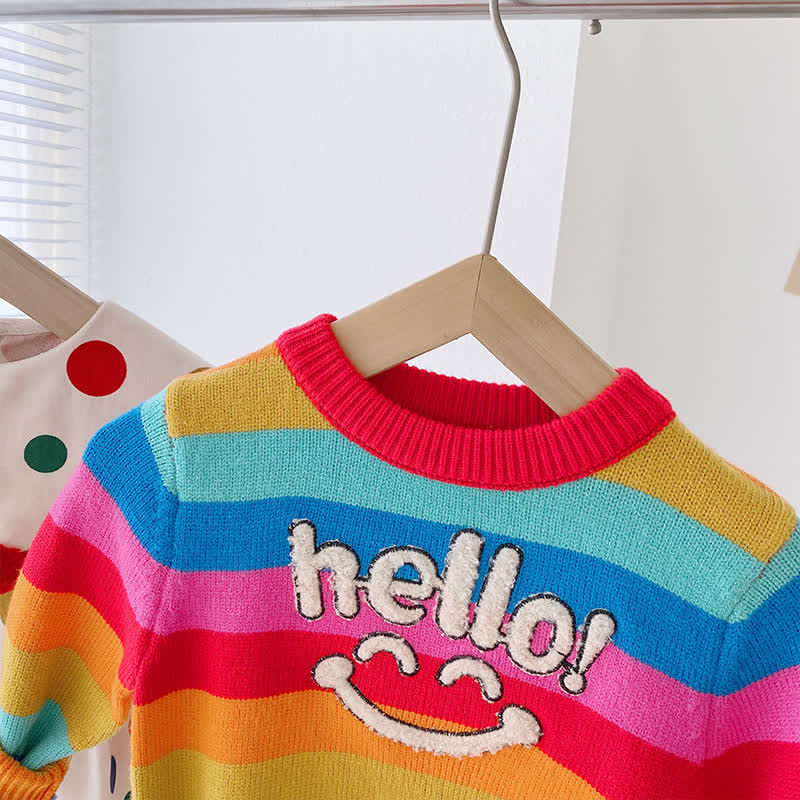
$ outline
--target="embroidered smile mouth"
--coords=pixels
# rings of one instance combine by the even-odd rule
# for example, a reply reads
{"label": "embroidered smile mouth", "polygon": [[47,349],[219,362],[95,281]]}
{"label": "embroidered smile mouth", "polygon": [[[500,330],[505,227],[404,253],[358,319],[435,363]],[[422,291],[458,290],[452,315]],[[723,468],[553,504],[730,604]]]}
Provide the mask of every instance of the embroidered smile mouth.
{"label": "embroidered smile mouth", "polygon": [[[333,654],[323,658],[314,665],[312,672],[313,679],[320,687],[332,689],[344,707],[374,732],[416,749],[422,749],[438,755],[463,756],[477,756],[514,745],[533,746],[541,739],[542,731],[539,721],[529,710],[517,705],[508,704],[499,712],[497,726],[475,731],[451,732],[421,727],[406,723],[386,713],[365,697],[351,681],[355,668],[353,662],[344,654]],[[497,702],[502,696],[502,684],[499,676],[492,666],[481,660],[470,656],[460,656],[445,662],[437,673],[437,679],[442,686],[451,686],[462,677],[471,677],[479,683],[484,698],[489,702]],[[357,662],[366,663],[378,652],[387,652],[393,656],[402,675],[413,676],[419,671],[419,663],[415,652],[408,642],[397,634],[377,633],[362,638],[353,650],[353,657]]]}

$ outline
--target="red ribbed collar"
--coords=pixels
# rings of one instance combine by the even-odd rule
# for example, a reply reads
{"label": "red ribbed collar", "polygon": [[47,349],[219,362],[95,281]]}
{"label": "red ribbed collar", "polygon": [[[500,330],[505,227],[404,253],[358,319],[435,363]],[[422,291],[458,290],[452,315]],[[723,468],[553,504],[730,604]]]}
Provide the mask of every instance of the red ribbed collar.
{"label": "red ribbed collar", "polygon": [[647,442],[676,415],[669,402],[631,369],[618,369],[619,377],[591,402],[563,417],[558,417],[525,385],[495,383],[450,376],[402,363],[368,379],[360,375],[341,348],[329,324],[337,318],[331,314],[322,314],[281,334],[276,341],[278,351],[303,392],[334,428],[364,449],[391,465],[432,479],[482,488],[519,490],[549,486],[584,477],[616,461]]}

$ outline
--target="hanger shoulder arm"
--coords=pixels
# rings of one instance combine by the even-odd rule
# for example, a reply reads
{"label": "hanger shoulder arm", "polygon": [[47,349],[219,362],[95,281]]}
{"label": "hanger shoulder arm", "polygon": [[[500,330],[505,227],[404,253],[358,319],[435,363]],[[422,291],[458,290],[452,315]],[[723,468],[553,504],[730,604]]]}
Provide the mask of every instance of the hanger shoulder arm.
{"label": "hanger shoulder arm", "polygon": [[4,237],[0,237],[0,296],[63,339],[69,338],[91,318],[99,306],[97,302],[31,256]]}
{"label": "hanger shoulder arm", "polygon": [[348,358],[365,378],[463,336],[470,331],[472,310],[477,288],[482,256],[477,254],[431,275],[331,323],[335,336]]}
{"label": "hanger shoulder arm", "polygon": [[543,303],[492,256],[485,255],[481,270],[471,331],[476,338],[527,385],[534,389],[544,402],[560,415],[564,415],[587,403],[598,395],[618,377],[618,373],[597,354]]}
{"label": "hanger shoulder arm", "polygon": [[788,280],[785,286],[785,291],[800,295],[800,252],[799,250],[794,263]]}

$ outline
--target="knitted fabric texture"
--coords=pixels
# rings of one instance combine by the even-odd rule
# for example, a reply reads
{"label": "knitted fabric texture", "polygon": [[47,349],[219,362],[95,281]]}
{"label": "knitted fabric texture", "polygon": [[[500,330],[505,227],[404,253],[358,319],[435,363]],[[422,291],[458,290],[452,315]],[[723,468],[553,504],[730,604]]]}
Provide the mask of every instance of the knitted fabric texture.
{"label": "knitted fabric texture", "polygon": [[[77,332],[62,340],[31,319],[0,318],[0,570],[0,620],[4,621],[24,557],[43,519],[79,462],[92,435],[102,426],[166,386],[174,377],[208,365],[200,358],[161,331],[124,308],[106,300]],[[129,790],[130,739],[125,728],[103,743],[72,758],[65,780],[59,785],[58,800],[124,800]],[[4,775],[7,761],[0,762],[0,775]],[[0,798],[7,796],[0,787]]]}
{"label": "knitted fabric texture", "polygon": [[337,343],[329,314],[320,314],[238,361],[181,379],[97,432],[41,528],[27,557],[9,610],[0,710],[0,799],[50,800],[71,754],[107,738],[131,716],[134,800],[336,800],[350,798],[473,800],[797,800],[800,796],[800,537],[796,513],[779,496],[714,453],[682,424],[665,398],[628,368],[587,406],[559,419],[526,387],[448,377],[403,363],[367,380],[360,376]]}

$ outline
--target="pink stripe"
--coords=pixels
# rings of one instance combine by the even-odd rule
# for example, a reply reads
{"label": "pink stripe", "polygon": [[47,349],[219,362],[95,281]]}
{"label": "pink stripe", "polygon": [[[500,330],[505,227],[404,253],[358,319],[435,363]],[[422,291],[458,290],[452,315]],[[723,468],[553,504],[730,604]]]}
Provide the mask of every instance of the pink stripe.
{"label": "pink stripe", "polygon": [[720,722],[715,727],[716,736],[709,740],[707,755],[709,759],[719,756],[730,749],[754,740],[800,743],[800,666],[788,668],[760,680],[731,695],[713,698],[712,718]]}
{"label": "pink stripe", "polygon": [[[376,631],[392,631],[404,637],[418,653],[445,659],[458,655],[479,655],[501,674],[520,678],[526,675],[508,659],[504,646],[481,654],[468,639],[451,640],[435,625],[435,597],[425,604],[429,612],[421,622],[411,627],[388,624],[362,600],[360,613],[350,621],[336,615],[328,581],[323,581],[326,612],[314,622],[301,618],[297,612],[290,566],[244,571],[178,572],[156,562],[134,535],[121,511],[85,465],[80,465],[72,484],[76,491],[64,491],[50,511],[57,525],[92,544],[114,563],[123,577],[138,623],[164,636],[190,628],[235,633],[295,630],[357,638]],[[722,699],[697,692],[623,652],[613,645],[608,646],[587,673],[587,689],[574,699],[625,730],[666,751],[698,764],[704,757],[703,725],[707,718],[728,720],[716,741],[708,742],[708,757],[714,757],[731,748],[753,740],[800,742],[800,719],[789,721],[783,705],[781,714],[772,710],[798,696],[800,667],[783,670]],[[169,586],[169,614],[154,620],[160,597],[152,588]],[[556,675],[531,678],[550,691],[561,692]],[[70,531],[70,521],[76,518],[76,504],[80,504],[81,531]]]}
{"label": "pink stripe", "polygon": [[[55,524],[64,531],[85,541],[97,549],[115,565],[122,579],[136,620],[143,627],[150,629],[160,601],[159,591],[171,570],[155,561],[132,531],[122,511],[84,462],[80,462],[50,509],[49,515]],[[77,529],[74,523],[75,519],[81,522]]]}

